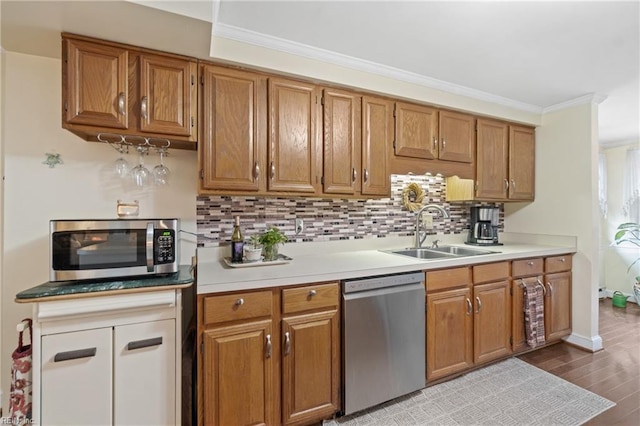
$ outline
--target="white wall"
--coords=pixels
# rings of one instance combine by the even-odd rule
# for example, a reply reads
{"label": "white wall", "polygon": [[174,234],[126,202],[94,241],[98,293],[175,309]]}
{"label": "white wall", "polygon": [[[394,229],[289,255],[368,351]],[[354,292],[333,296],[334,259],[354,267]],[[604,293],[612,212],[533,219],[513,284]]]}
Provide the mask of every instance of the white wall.
{"label": "white wall", "polygon": [[[1,387],[3,391],[5,414],[8,407],[10,356],[17,344],[16,324],[22,318],[31,316],[31,305],[14,303],[15,293],[48,281],[48,227],[50,218],[116,218],[116,200],[140,200],[140,217],[179,217],[184,230],[195,232],[196,228],[197,164],[195,151],[171,150],[165,163],[172,171],[170,187],[164,188],[152,188],[138,190],[114,175],[112,165],[119,154],[106,144],[84,141],[61,127],[61,64],[59,60],[10,52],[5,52],[3,60],[4,96],[3,133],[5,182],[3,210],[4,226],[4,255],[0,285],[1,295]],[[181,262],[188,265],[195,252],[195,237],[181,233]],[[64,164],[51,168],[42,163],[47,152],[60,154]],[[154,166],[159,157],[154,154],[146,158],[146,165]],[[128,158],[133,164],[138,158],[131,153]]]}
{"label": "white wall", "polygon": [[640,249],[632,247],[611,246],[618,225],[631,220],[622,212],[623,198],[623,185],[625,174],[627,149],[640,147],[640,140],[636,143],[607,148],[602,150],[606,157],[607,173],[607,202],[608,210],[607,217],[602,219],[602,251],[603,257],[601,286],[606,288],[607,292],[620,291],[628,295],[632,295],[632,286],[635,281],[634,277],[640,274],[640,262],[635,265],[631,271],[627,272],[629,265],[640,256]]}
{"label": "white wall", "polygon": [[573,332],[569,339],[573,343],[595,350],[600,349],[602,344],[598,332],[598,304],[597,300],[599,269],[599,210],[597,192],[597,104],[587,103],[542,115],[542,126],[536,130],[536,198],[534,204],[505,204],[505,231],[576,236],[578,249],[573,261],[572,314]]}

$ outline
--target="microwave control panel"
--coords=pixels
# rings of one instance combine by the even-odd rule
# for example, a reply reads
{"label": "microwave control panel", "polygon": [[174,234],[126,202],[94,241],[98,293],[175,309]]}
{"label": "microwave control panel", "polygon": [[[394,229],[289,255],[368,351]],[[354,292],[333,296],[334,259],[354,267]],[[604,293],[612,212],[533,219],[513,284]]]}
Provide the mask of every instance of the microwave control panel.
{"label": "microwave control panel", "polygon": [[166,264],[175,262],[176,256],[176,241],[175,230],[169,229],[156,229],[154,232],[154,264]]}

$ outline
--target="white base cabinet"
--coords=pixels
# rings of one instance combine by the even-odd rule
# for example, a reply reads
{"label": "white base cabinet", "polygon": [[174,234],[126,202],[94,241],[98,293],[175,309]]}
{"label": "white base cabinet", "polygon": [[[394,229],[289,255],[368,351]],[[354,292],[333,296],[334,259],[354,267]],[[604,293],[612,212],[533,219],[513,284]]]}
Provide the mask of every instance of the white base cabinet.
{"label": "white base cabinet", "polygon": [[33,411],[34,422],[44,425],[180,425],[180,367],[176,362],[180,357],[180,322],[181,290],[164,290],[137,294],[105,296],[35,303],[34,314]]}

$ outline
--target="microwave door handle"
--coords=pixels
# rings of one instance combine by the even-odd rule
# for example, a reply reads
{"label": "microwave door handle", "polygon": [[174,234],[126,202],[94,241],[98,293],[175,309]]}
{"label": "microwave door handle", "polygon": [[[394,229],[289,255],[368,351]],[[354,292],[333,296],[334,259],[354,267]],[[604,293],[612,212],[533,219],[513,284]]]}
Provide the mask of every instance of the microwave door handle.
{"label": "microwave door handle", "polygon": [[148,222],[146,230],[146,254],[147,272],[153,272],[154,270],[153,247],[154,243],[153,238],[154,240],[154,231],[153,222]]}

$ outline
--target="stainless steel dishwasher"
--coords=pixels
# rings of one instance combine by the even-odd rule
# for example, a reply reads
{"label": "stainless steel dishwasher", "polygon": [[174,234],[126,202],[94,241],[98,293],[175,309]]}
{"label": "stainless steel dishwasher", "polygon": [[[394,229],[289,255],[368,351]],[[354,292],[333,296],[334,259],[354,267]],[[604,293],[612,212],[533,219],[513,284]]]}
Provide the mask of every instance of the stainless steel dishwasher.
{"label": "stainless steel dishwasher", "polygon": [[391,275],[344,281],[343,286],[344,414],[350,414],[420,389],[425,386],[425,302],[424,273],[414,273]]}

